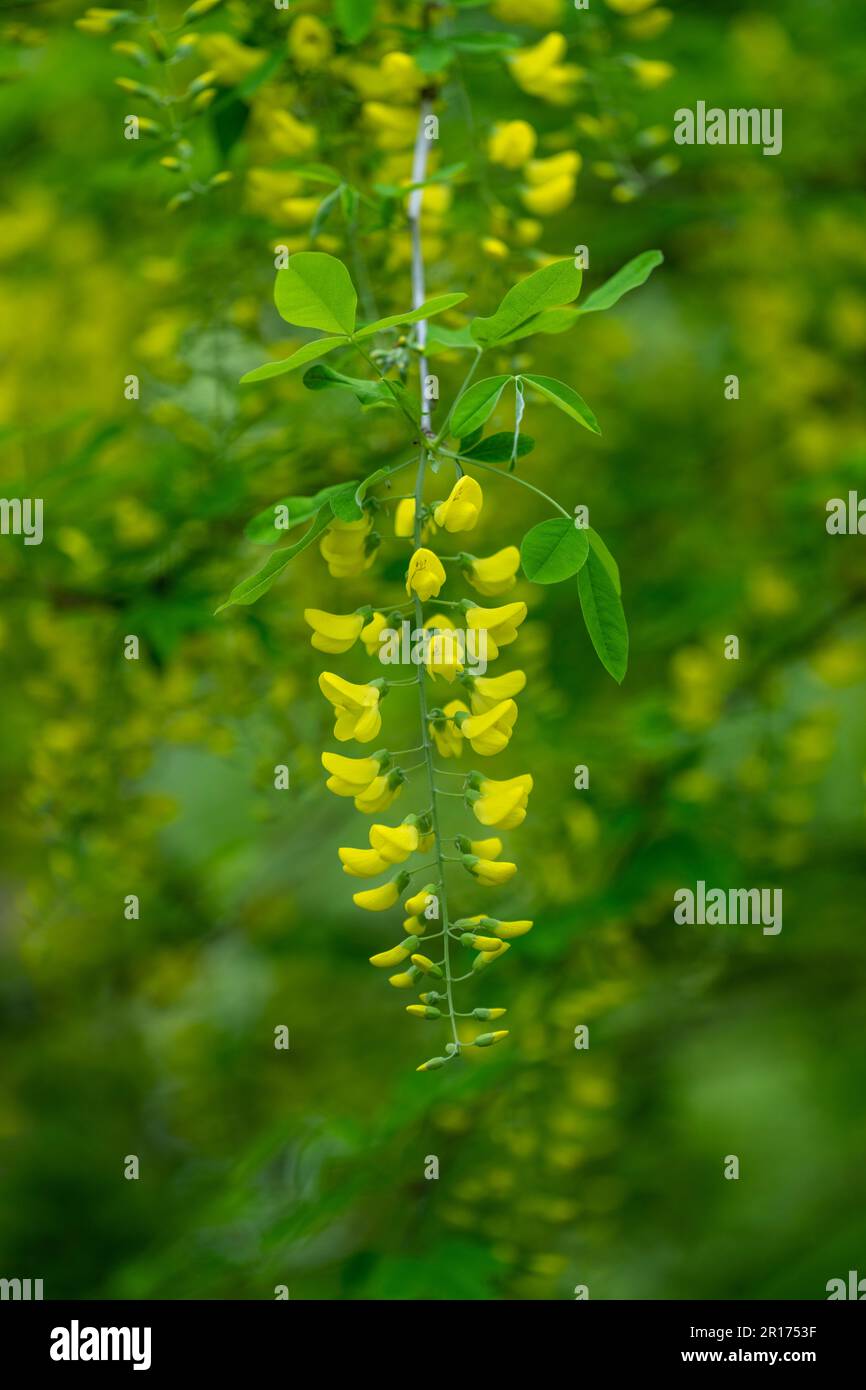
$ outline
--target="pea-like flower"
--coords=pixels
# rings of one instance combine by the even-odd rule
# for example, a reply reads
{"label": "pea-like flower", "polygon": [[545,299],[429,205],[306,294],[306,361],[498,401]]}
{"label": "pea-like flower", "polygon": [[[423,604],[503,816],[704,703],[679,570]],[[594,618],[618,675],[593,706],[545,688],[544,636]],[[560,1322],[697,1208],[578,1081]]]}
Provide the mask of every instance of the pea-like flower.
{"label": "pea-like flower", "polygon": [[463,864],[469,873],[485,886],[500,886],[510,881],[517,874],[517,864],[507,861],[485,859],[472,855],[463,855],[462,860]]}
{"label": "pea-like flower", "polygon": [[426,667],[430,676],[439,676],[451,684],[464,669],[460,658],[460,646],[453,621],[445,615],[437,615],[425,620],[424,629],[431,632]]}
{"label": "pea-like flower", "polygon": [[372,534],[372,519],[368,513],[363,518],[353,521],[332,520],[319,541],[320,552],[327,563],[331,577],[343,578],[357,576],[370,567],[375,557],[375,543]]}
{"label": "pea-like flower", "polygon": [[364,890],[360,890],[353,895],[353,902],[359,907],[367,911],[383,911],[388,909],[396,903],[400,895],[407,885],[410,876],[402,871],[397,877],[375,888]]}
{"label": "pea-like flower", "polygon": [[404,862],[419,846],[419,831],[416,823],[405,822],[397,827],[375,824],[370,828],[369,835],[370,845],[388,863],[395,864]]}
{"label": "pea-like flower", "polygon": [[364,616],[359,614],[337,615],[313,608],[305,608],[304,613],[304,620],[312,630],[311,644],[316,649],[329,654],[337,654],[346,652],[355,644],[364,627]]}
{"label": "pea-like flower", "polygon": [[445,705],[440,715],[436,715],[429,721],[428,730],[434,741],[438,753],[445,758],[461,756],[463,747],[463,735],[456,721],[456,717],[461,714],[469,715],[469,708],[462,700],[454,700]]}
{"label": "pea-like flower", "polygon": [[468,738],[474,751],[481,756],[492,756],[502,751],[508,745],[518,714],[518,707],[512,699],[502,701],[483,713],[475,715],[455,715],[455,720],[463,737]]}
{"label": "pea-like flower", "polygon": [[400,794],[407,778],[401,769],[393,769],[386,774],[376,777],[367,788],[361,791],[355,796],[354,803],[356,810],[366,814],[376,814],[385,811]]}
{"label": "pea-like flower", "polygon": [[380,612],[376,611],[362,628],[360,634],[361,640],[369,656],[377,656],[380,651],[380,634],[388,625],[388,619]]}
{"label": "pea-like flower", "polygon": [[293,22],[288,35],[288,49],[296,67],[303,72],[312,71],[324,65],[333,55],[333,39],[330,31],[317,17],[310,15],[301,15]]}
{"label": "pea-like flower", "polygon": [[576,65],[561,62],[567,51],[567,41],[561,33],[553,32],[548,34],[535,46],[515,51],[508,60],[515,81],[526,92],[555,105],[566,105],[576,99],[576,87],[584,75],[584,70]]}
{"label": "pea-like flower", "polygon": [[360,877],[375,877],[389,869],[389,862],[375,849],[359,849],[342,847],[337,851],[345,873],[351,876]]}
{"label": "pea-like flower", "polygon": [[323,695],[334,706],[335,716],[334,734],[339,741],[344,742],[353,738],[360,742],[369,742],[379,734],[382,722],[379,707],[381,686],[375,683],[360,685],[353,684],[332,673],[324,672],[319,676],[319,685]]}
{"label": "pea-like flower", "polygon": [[370,756],[362,758],[353,758],[325,751],[321,756],[322,765],[330,774],[326,786],[336,795],[347,797],[354,797],[368,788],[388,764],[389,756],[384,750]]}
{"label": "pea-like flower", "polygon": [[529,122],[519,119],[495,124],[488,143],[488,156],[491,162],[511,170],[516,170],[532,158],[537,142],[537,133]]}
{"label": "pea-like flower", "polygon": [[406,591],[409,596],[416,595],[424,602],[438,595],[446,577],[444,568],[438,557],[430,550],[422,547],[416,550],[411,557],[406,582]]}
{"label": "pea-like flower", "polygon": [[463,475],[453,486],[447,499],[435,508],[434,515],[436,525],[443,528],[450,533],[469,530],[475,527],[483,506],[483,491],[476,479],[468,475]]}
{"label": "pea-like flower", "polygon": [[514,587],[520,562],[520,552],[516,546],[508,546],[487,557],[477,557],[470,554],[461,556],[463,571],[469,583],[480,593],[485,596],[497,596],[507,592]]}
{"label": "pea-like flower", "polygon": [[437,884],[429,883],[404,902],[404,907],[407,913],[412,916],[423,916],[429,904],[430,899],[437,895]]}
{"label": "pea-like flower", "polygon": [[503,700],[510,699],[522,692],[526,684],[526,674],[521,670],[517,669],[497,677],[471,677],[469,682],[471,705],[473,714],[480,714],[488,711]]}
{"label": "pea-like flower", "polygon": [[371,963],[378,968],[392,968],[408,959],[418,944],[417,940],[408,936],[403,942],[388,950],[377,954],[369,958]]}
{"label": "pea-like flower", "polygon": [[495,659],[501,647],[509,644],[516,639],[519,626],[525,619],[527,612],[527,605],[523,601],[510,603],[496,608],[470,607],[466,614],[466,620],[470,629],[486,631],[488,659]]}
{"label": "pea-like flower", "polygon": [[477,820],[484,826],[497,829],[512,829],[520,825],[525,818],[529,795],[533,785],[531,774],[524,774],[515,778],[502,781],[479,779],[479,785],[470,787],[465,796]]}

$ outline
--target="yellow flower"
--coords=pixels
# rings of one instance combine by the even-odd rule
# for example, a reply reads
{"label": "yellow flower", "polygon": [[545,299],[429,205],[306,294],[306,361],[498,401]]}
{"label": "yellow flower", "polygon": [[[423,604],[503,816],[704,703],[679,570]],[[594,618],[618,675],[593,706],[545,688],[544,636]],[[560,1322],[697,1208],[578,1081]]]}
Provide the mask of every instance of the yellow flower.
{"label": "yellow flower", "polygon": [[584,70],[576,65],[561,63],[568,46],[562,33],[553,32],[548,34],[535,46],[515,51],[508,59],[515,81],[526,92],[556,105],[567,104],[575,99],[577,85],[584,75]]}
{"label": "yellow flower", "polygon": [[464,856],[463,861],[464,865],[473,876],[484,886],[498,886],[503,885],[511,880],[517,872],[516,864],[506,861],[497,861],[469,856]]}
{"label": "yellow flower", "polygon": [[390,106],[380,101],[368,101],[363,103],[362,111],[365,124],[372,129],[377,146],[384,150],[395,150],[408,149],[414,144],[417,121],[417,115],[414,108]]}
{"label": "yellow flower", "polygon": [[530,774],[525,774],[516,778],[500,781],[482,778],[479,789],[472,790],[466,795],[476,819],[484,826],[499,829],[512,829],[521,824],[525,818],[528,799],[534,782]]}
{"label": "yellow flower", "polygon": [[360,615],[336,615],[312,608],[305,608],[304,619],[313,631],[311,645],[318,650],[332,654],[343,653],[349,650],[357,640],[364,626],[364,618]]}
{"label": "yellow flower", "polygon": [[380,774],[382,759],[376,757],[360,758],[352,758],[330,752],[326,752],[321,755],[322,766],[331,774],[326,784],[331,791],[340,796],[356,796],[370,786]]}
{"label": "yellow flower", "polygon": [[670,63],[658,60],[648,60],[634,59],[630,65],[631,69],[639,85],[646,90],[654,90],[670,80],[676,70]]}
{"label": "yellow flower", "polygon": [[429,974],[435,977],[442,977],[442,970],[431,959],[424,955],[418,954],[413,954],[411,958],[414,966],[423,973]]}
{"label": "yellow flower", "polygon": [[427,670],[431,677],[439,675],[451,684],[464,667],[459,659],[459,643],[451,619],[442,615],[437,615],[425,620],[424,628],[432,632],[426,665]]}
{"label": "yellow flower", "polygon": [[405,823],[395,828],[379,824],[374,825],[370,828],[369,835],[370,844],[386,862],[394,864],[404,862],[419,846],[419,832],[416,825]]}
{"label": "yellow flower", "polygon": [[530,123],[524,120],[514,120],[495,124],[488,143],[488,156],[491,161],[513,171],[519,168],[534,155],[538,135]]}
{"label": "yellow flower", "polygon": [[410,916],[423,917],[430,898],[436,895],[436,884],[429,883],[404,902],[404,908]]}
{"label": "yellow flower", "polygon": [[399,973],[389,977],[389,983],[396,988],[410,988],[413,984],[419,972],[413,968],[408,972]]}
{"label": "yellow flower", "polygon": [[524,23],[535,27],[549,29],[562,18],[563,0],[494,0],[490,7],[492,15],[506,24],[517,24]]}
{"label": "yellow flower", "polygon": [[200,36],[197,50],[208,69],[212,71],[213,79],[222,85],[228,86],[237,84],[257,69],[266,56],[265,50],[251,48],[239,43],[230,34],[219,32]]}
{"label": "yellow flower", "polygon": [[474,751],[481,756],[492,756],[503,750],[509,742],[518,714],[518,707],[512,699],[503,701],[481,714],[464,717],[459,721],[460,731],[464,738],[468,738]]}
{"label": "yellow flower", "polygon": [[479,592],[486,596],[497,596],[510,590],[516,582],[516,576],[520,563],[520,552],[516,546],[508,546],[488,557],[463,556],[463,569],[469,583]]}
{"label": "yellow flower", "polygon": [[530,161],[523,172],[528,183],[534,186],[541,186],[565,175],[575,177],[582,167],[582,156],[576,151],[567,151],[544,159]]}
{"label": "yellow flower", "polygon": [[394,533],[396,537],[405,538],[412,538],[414,531],[414,524],[416,508],[415,498],[403,498],[398,502],[394,516]]}
{"label": "yellow flower", "polygon": [[655,2],[655,0],[604,0],[608,7],[620,15],[630,16],[638,14],[650,8]]}
{"label": "yellow flower", "polygon": [[295,20],[288,33],[287,43],[289,52],[297,68],[303,72],[315,70],[328,61],[333,53],[333,42],[330,30],[315,17],[304,15]]}
{"label": "yellow flower", "polygon": [[345,874],[360,877],[374,877],[384,872],[388,867],[388,862],[374,849],[339,848],[338,853]]}
{"label": "yellow flower", "polygon": [[353,894],[353,901],[356,906],[368,911],[383,911],[388,909],[396,903],[407,879],[407,875],[402,875],[397,878],[372,889],[360,890]]}
{"label": "yellow flower", "polygon": [[465,474],[454,484],[448,498],[435,508],[434,515],[436,525],[451,533],[474,528],[483,507],[483,493],[480,485],[475,478]]}
{"label": "yellow flower", "polygon": [[246,177],[244,206],[248,212],[277,221],[280,205],[288,198],[298,193],[301,187],[301,181],[297,176],[287,171],[279,171],[256,167],[249,170]]}
{"label": "yellow flower", "polygon": [[541,217],[554,215],[565,209],[573,200],[576,189],[576,182],[573,176],[564,174],[536,187],[522,188],[520,194],[522,201],[527,210]]}
{"label": "yellow flower", "polygon": [[420,548],[413,553],[410,563],[406,583],[406,592],[411,597],[414,593],[424,602],[438,595],[446,577],[444,568],[438,557],[430,549]]}
{"label": "yellow flower", "polygon": [[368,548],[368,536],[372,526],[372,519],[367,515],[356,521],[347,522],[334,519],[319,540],[320,551],[327,564],[332,577],[354,577],[370,567],[375,557],[375,551]]}
{"label": "yellow flower", "polygon": [[276,108],[263,113],[262,125],[266,133],[268,143],[276,156],[292,157],[308,154],[314,149],[318,141],[318,133],[315,127],[306,125],[289,112]]}
{"label": "yellow flower", "polygon": [[467,852],[477,857],[494,860],[499,858],[503,848],[502,840],[497,837],[492,837],[487,839],[468,842],[469,847]]}
{"label": "yellow flower", "polygon": [[376,611],[361,631],[360,636],[368,655],[375,656],[380,653],[380,634],[388,625],[388,621],[382,613]]}
{"label": "yellow flower", "polygon": [[319,196],[311,195],[287,198],[280,205],[281,218],[292,227],[299,227],[311,223],[316,214],[321,201]]}
{"label": "yellow flower", "polygon": [[353,738],[360,742],[369,742],[378,735],[382,724],[379,708],[381,688],[376,684],[355,685],[332,673],[324,672],[319,676],[319,687],[326,699],[335,707],[335,736],[341,743]]}
{"label": "yellow flower", "polygon": [[508,258],[509,252],[509,248],[507,244],[498,238],[490,237],[486,237],[481,240],[480,246],[483,252],[493,260],[504,260]]}
{"label": "yellow flower", "polygon": [[418,943],[414,937],[408,937],[393,948],[370,957],[370,963],[379,968],[391,968],[396,965],[400,964],[408,958]]}
{"label": "yellow flower", "polygon": [[527,609],[525,602],[514,602],[495,608],[472,607],[467,611],[466,618],[469,628],[487,631],[488,659],[495,659],[499,653],[500,647],[510,644],[516,639],[518,628],[526,617]]}
{"label": "yellow flower", "polygon": [[428,727],[438,752],[443,757],[458,757],[462,754],[463,736],[454,718],[459,713],[469,714],[469,710],[465,703],[459,700],[455,700],[448,703],[443,709],[444,720],[431,720]]}
{"label": "yellow flower", "polygon": [[489,927],[497,936],[503,939],[512,939],[520,937],[531,931],[534,923],[530,920],[517,920],[515,921],[496,921],[494,925]]}
{"label": "yellow flower", "polygon": [[525,673],[519,669],[497,677],[473,677],[471,685],[471,705],[473,714],[480,714],[490,710],[499,702],[513,698],[525,688],[526,682]]}
{"label": "yellow flower", "polygon": [[515,223],[514,228],[516,239],[521,246],[530,246],[539,240],[544,231],[543,224],[536,219],[520,218]]}
{"label": "yellow flower", "polygon": [[395,770],[388,774],[378,776],[364,789],[358,792],[354,799],[355,809],[366,814],[375,814],[386,810],[400,794],[406,777]]}

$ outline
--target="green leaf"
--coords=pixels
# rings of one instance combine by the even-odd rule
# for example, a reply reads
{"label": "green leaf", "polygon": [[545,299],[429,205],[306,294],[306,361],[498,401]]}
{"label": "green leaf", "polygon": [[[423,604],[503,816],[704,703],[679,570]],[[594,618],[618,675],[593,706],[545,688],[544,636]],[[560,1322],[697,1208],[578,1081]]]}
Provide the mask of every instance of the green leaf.
{"label": "green leaf", "polygon": [[590,545],[598,558],[605,567],[615,587],[617,594],[621,596],[621,582],[618,564],[605,543],[600,536],[593,528],[589,527],[586,531]]}
{"label": "green leaf", "polygon": [[[460,453],[462,457],[491,463],[510,462],[514,454],[514,431],[505,431],[490,435],[469,447],[465,447],[465,441],[461,441]],[[518,439],[516,453],[518,457],[523,457],[533,451],[536,441],[529,436],[521,434]]]}
{"label": "green leaf", "polygon": [[359,329],[354,335],[356,341],[369,337],[385,329],[402,324],[417,322],[434,316],[462,302],[467,297],[463,292],[434,297],[415,309],[378,320]]}
{"label": "green leaf", "polygon": [[339,346],[347,344],[348,338],[341,336],[321,338],[304,345],[289,357],[268,363],[252,370],[240,378],[240,385],[267,379],[293,371],[318,357],[326,355]]}
{"label": "green leaf", "polygon": [[645,283],[654,269],[664,261],[663,254],[656,249],[643,253],[630,261],[606,282],[590,294],[579,310],[581,314],[605,310],[613,306],[627,293]]}
{"label": "green leaf", "polygon": [[348,391],[364,406],[383,405],[396,408],[397,403],[387,383],[380,381],[351,377],[338,372],[324,364],[317,364],[306,372],[303,378],[303,385],[310,390],[338,389]]}
{"label": "green leaf", "polygon": [[228,599],[215,610],[218,613],[235,604],[249,605],[268,591],[274,582],[294,557],[309,546],[326,529],[331,517],[331,509],[324,505],[320,510],[312,525],[296,543],[272,554],[262,568],[233,589]]}
{"label": "green leaf", "polygon": [[621,683],[625,675],[628,661],[628,631],[620,597],[606,566],[598,556],[594,548],[590,547],[585,565],[578,575],[578,593],[586,627],[595,650],[604,667],[617,682]]}
{"label": "green leaf", "polygon": [[512,333],[501,339],[499,345],[504,345],[537,334],[559,334],[569,330],[577,321],[581,312],[578,308],[560,307],[542,311],[528,320]]}
{"label": "green leaf", "polygon": [[336,492],[330,499],[331,510],[338,519],[349,522],[360,519],[363,513],[362,509],[356,499],[357,483],[350,483]]}
{"label": "green leaf", "polygon": [[477,351],[477,346],[472,338],[469,325],[465,325],[458,329],[452,329],[440,324],[434,323],[430,326],[427,339],[427,352],[429,357],[445,351],[460,350],[470,350]]}
{"label": "green leaf", "polygon": [[509,375],[500,375],[485,379],[473,385],[461,396],[456,405],[449,426],[452,435],[458,439],[467,436],[484,423],[496,407],[505,385],[513,378]]}
{"label": "green leaf", "polygon": [[489,317],[475,318],[470,327],[476,343],[485,348],[501,341],[542,310],[573,302],[579,296],[582,280],[582,271],[575,266],[573,260],[562,260],[534,272],[508,291],[495,313]]}
{"label": "green leaf", "polygon": [[274,295],[277,310],[286,321],[297,326],[318,329],[324,332],[350,335],[354,330],[357,299],[355,290],[346,267],[336,258],[321,252],[297,252],[290,255],[288,267],[278,270]]}
{"label": "green leaf", "polygon": [[576,574],[586,562],[589,549],[589,542],[585,530],[577,528],[569,518],[554,518],[536,525],[525,535],[521,544],[521,559],[523,570],[528,579],[539,584],[557,583]]}
{"label": "green leaf", "polygon": [[551,401],[561,410],[593,433],[600,434],[601,432],[594,414],[584,400],[568,385],[550,377],[531,374],[523,374],[523,380],[531,385],[543,396]]}
{"label": "green leaf", "polygon": [[[244,531],[246,538],[256,544],[272,545],[282,538],[284,534],[312,516],[337,492],[346,485],[341,483],[327,486],[310,497],[284,497],[273,503],[250,520]],[[285,517],[279,516],[283,524],[277,526],[277,508],[285,512]]]}
{"label": "green leaf", "polygon": [[344,35],[350,43],[357,44],[366,37],[372,26],[375,12],[376,0],[335,0],[334,7],[337,20]]}

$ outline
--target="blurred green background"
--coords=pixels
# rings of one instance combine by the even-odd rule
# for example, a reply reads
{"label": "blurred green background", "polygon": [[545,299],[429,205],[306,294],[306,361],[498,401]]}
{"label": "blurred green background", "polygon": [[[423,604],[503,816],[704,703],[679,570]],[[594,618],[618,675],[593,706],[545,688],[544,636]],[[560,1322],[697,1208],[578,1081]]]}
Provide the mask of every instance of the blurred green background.
{"label": "blurred green background", "polygon": [[[405,446],[392,417],[308,394],[294,377],[252,389],[235,384],[285,332],[271,309],[272,243],[283,229],[244,199],[245,137],[207,113],[197,149],[208,172],[228,165],[233,181],[170,214],[171,175],[119,135],[128,106],[110,45],[72,27],[82,8],[60,4],[3,10],[0,133],[11,171],[0,205],[2,495],[45,498],[45,543],[0,537],[2,722],[0,1276],[43,1277],[47,1297],[271,1298],[278,1283],[299,1299],[566,1298],[582,1283],[594,1298],[824,1298],[826,1281],[866,1262],[864,1006],[866,587],[862,538],[826,535],[825,503],[866,485],[862,375],[866,330],[866,201],[862,192],[866,41],[861,0],[692,0],[642,55],[674,64],[672,80],[628,98],[640,127],[668,126],[679,105],[783,107],[784,153],[774,160],[751,148],[684,148],[681,169],[623,202],[592,171],[588,140],[575,204],[545,224],[546,254],[590,246],[590,288],[639,251],[660,246],[667,262],[639,293],[538,348],[534,367],[572,381],[600,417],[600,441],[538,405],[527,425],[540,444],[521,472],[570,506],[583,501],[621,563],[633,654],[621,690],[600,669],[583,630],[573,585],[515,591],[531,608],[512,655],[530,676],[515,737],[491,775],[534,774],[530,817],[508,840],[522,873],[497,899],[500,915],[536,921],[470,1001],[508,1004],[508,1043],[433,1075],[413,1071],[440,1043],[366,963],[390,929],[353,908],[335,847],[363,843],[369,823],[324,790],[319,753],[335,746],[302,613],[306,603],[337,611],[399,591],[401,552],[385,542],[385,564],[346,584],[330,579],[314,546],[258,605],[212,617],[219,600],[265,556],[242,537],[246,521],[275,498],[370,471]],[[470,179],[459,187],[428,266],[429,291],[469,290],[471,312],[489,313],[525,262],[481,255],[486,200]],[[495,57],[464,58],[461,86],[443,95],[442,162],[469,157],[492,120],[522,116],[559,131],[572,116],[535,110]],[[701,879],[711,885],[784,889],[784,930],[675,926],[672,893]],[[514,542],[546,512],[521,490],[490,480],[477,554]],[[384,313],[407,303],[408,280],[396,230],[356,238]],[[321,77],[305,89],[333,158],[352,116]],[[384,711],[386,744],[413,744],[412,705],[394,691]],[[240,4],[227,7],[235,33],[259,24]],[[362,654],[336,668],[351,679],[370,675]],[[291,766],[291,792],[273,791],[273,766]],[[123,660],[125,634],[141,636],[141,661]],[[740,636],[740,662],[723,660],[725,635]],[[124,400],[126,374],[141,375],[141,400]],[[124,1155],[139,1155],[140,1181],[123,1180]],[[573,767],[589,764],[590,790],[573,790]],[[291,1029],[291,1051],[273,1050],[275,1025]],[[726,1154],[740,1156],[740,1181],[723,1180]],[[453,390],[462,366],[444,357],[440,371]],[[589,1052],[573,1048],[578,1023],[590,1024]],[[123,918],[129,893],[141,896],[141,920]],[[724,400],[727,374],[740,375],[740,400]],[[439,1156],[440,1180],[424,1180],[425,1156]],[[349,151],[368,172],[364,141]]]}

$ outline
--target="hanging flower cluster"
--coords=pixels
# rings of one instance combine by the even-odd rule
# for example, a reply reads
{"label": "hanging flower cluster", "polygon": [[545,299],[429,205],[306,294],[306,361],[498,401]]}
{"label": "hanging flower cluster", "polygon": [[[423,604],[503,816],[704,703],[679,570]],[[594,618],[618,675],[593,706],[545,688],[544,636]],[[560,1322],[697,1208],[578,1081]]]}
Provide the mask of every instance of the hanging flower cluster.
{"label": "hanging flower cluster", "polygon": [[[326,335],[242,378],[255,383],[305,367],[304,384],[371,400],[404,415],[414,456],[352,482],[325,487],[313,497],[285,499],[273,506],[273,538],[305,520],[311,524],[300,540],[274,552],[262,569],[238,586],[223,606],[252,603],[267,590],[295,555],[314,542],[335,581],[362,575],[375,564],[381,537],[372,520],[393,505],[393,536],[406,546],[403,592],[352,612],[304,609],[312,647],[330,659],[360,644],[381,669],[390,659],[407,661],[415,675],[395,680],[379,674],[362,683],[347,680],[331,662],[317,677],[321,694],[332,710],[334,741],[357,748],[322,753],[327,788],[371,820],[364,839],[336,850],[345,875],[360,882],[351,899],[362,912],[392,915],[402,923],[402,936],[369,956],[394,989],[416,993],[406,1008],[411,1017],[445,1024],[447,1041],[418,1071],[437,1071],[471,1047],[489,1048],[507,1037],[507,1029],[484,1027],[467,1037],[467,1028],[497,1022],[506,1012],[497,1002],[460,1009],[461,986],[497,964],[534,922],[497,916],[495,893],[519,873],[503,836],[519,828],[529,812],[532,774],[492,777],[487,764],[510,747],[526,673],[507,661],[527,614],[527,603],[509,597],[521,568],[525,578],[542,585],[574,577],[589,636],[605,667],[620,682],[626,670],[627,635],[615,562],[598,534],[516,472],[532,443],[520,432],[527,399],[539,395],[591,433],[600,433],[593,412],[572,387],[553,378],[527,373],[475,379],[485,351],[562,326],[560,317],[608,308],[644,281],[662,258],[656,251],[638,257],[575,309],[583,275],[572,261],[553,262],[508,291],[493,315],[466,320],[474,360],[436,434],[424,402],[416,406],[402,384],[366,346],[369,339],[402,333],[462,304],[464,294],[441,295],[385,320],[358,327],[356,290],[343,263],[323,253],[300,252],[277,275],[275,302],[285,320]],[[487,472],[543,497],[558,515],[533,527],[520,542],[480,556],[458,548],[475,528],[486,505],[480,474]],[[417,703],[419,742],[409,750],[390,752],[384,702],[408,694]],[[485,435],[483,429],[509,385],[515,393],[514,429]],[[358,377],[308,363],[328,355],[359,355],[375,376]],[[461,800],[464,823],[458,834],[443,834],[442,795]],[[414,466],[414,490],[392,499],[393,478]],[[413,626],[411,654],[399,652],[399,625]],[[401,820],[385,815],[401,796],[412,803]],[[424,379],[423,338],[414,346]],[[456,900],[469,900],[462,916],[453,909]],[[433,478],[439,495],[427,500]]]}

